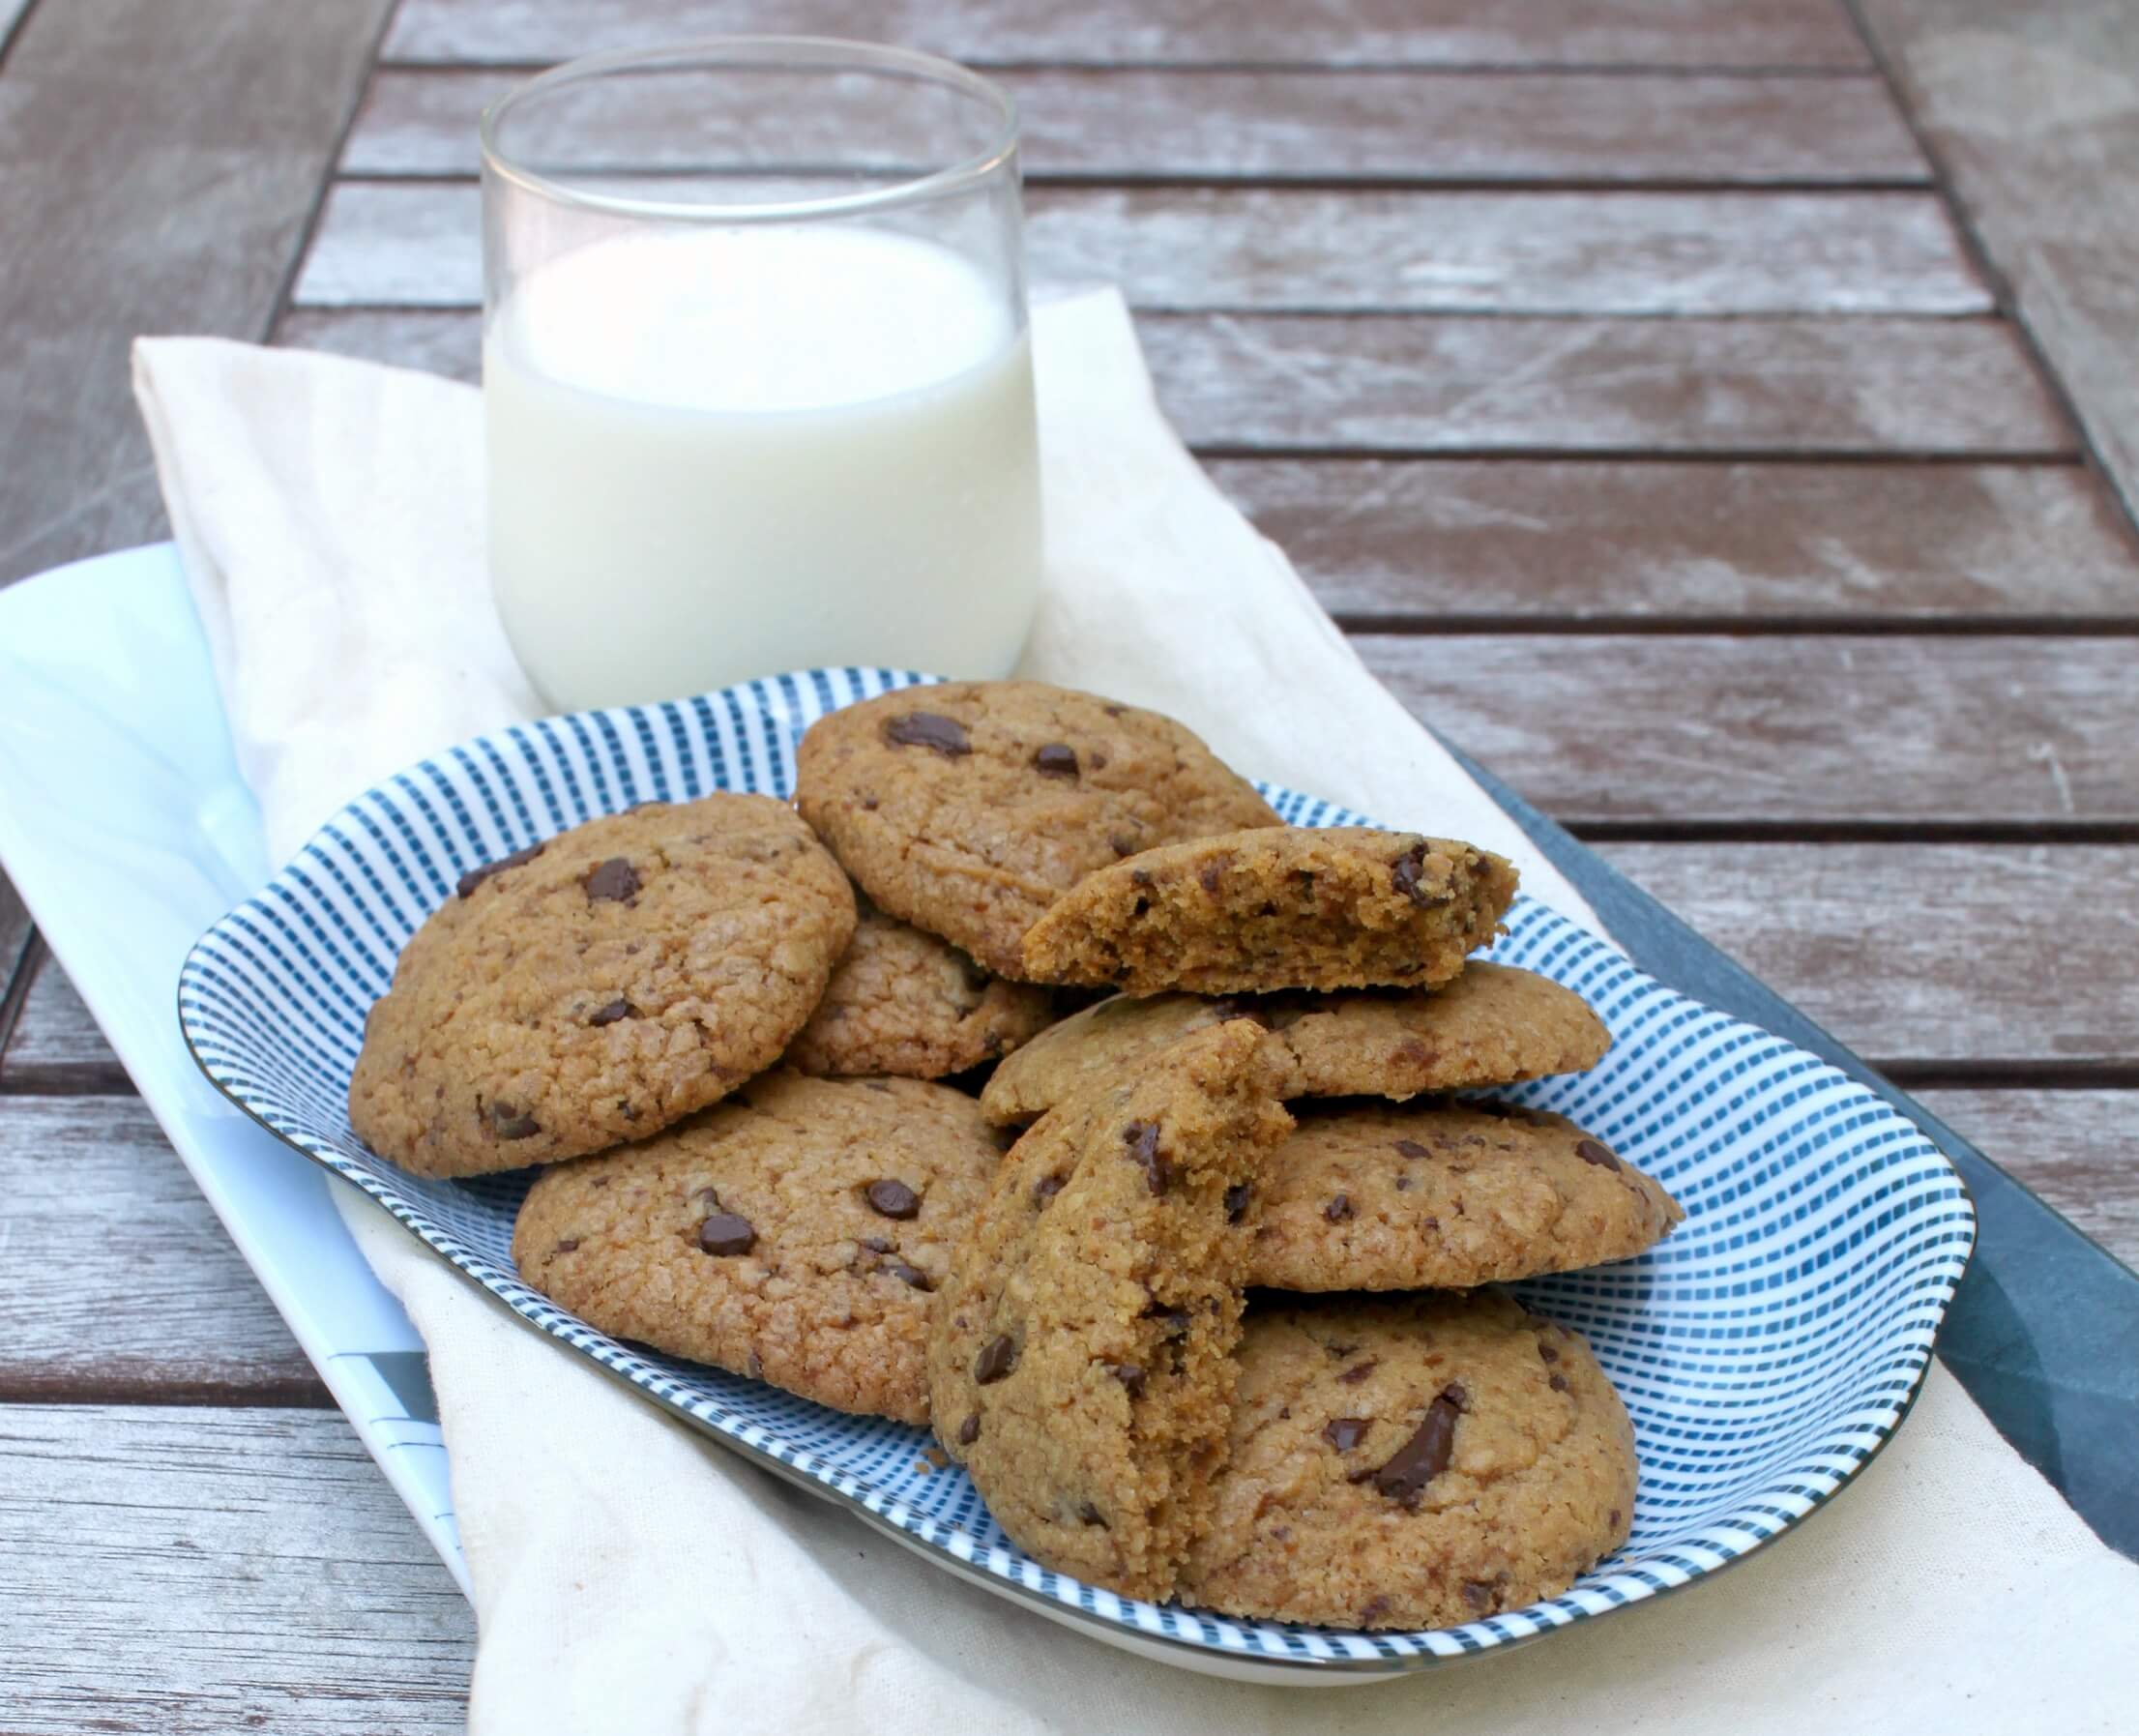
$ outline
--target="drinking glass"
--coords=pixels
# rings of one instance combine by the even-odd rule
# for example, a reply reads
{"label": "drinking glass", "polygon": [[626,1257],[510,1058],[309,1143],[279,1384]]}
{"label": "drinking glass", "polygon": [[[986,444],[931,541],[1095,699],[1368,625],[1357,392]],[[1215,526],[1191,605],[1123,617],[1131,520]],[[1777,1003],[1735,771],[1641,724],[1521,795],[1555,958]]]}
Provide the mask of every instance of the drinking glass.
{"label": "drinking glass", "polygon": [[866,664],[985,677],[1009,673],[1032,621],[1040,563],[1040,482],[1021,245],[1016,111],[1002,90],[950,61],[889,47],[815,39],[749,37],[577,60],[537,77],[492,105],[482,121],[484,259],[483,380],[488,443],[490,566],[499,611],[519,659],[549,702],[567,709],[665,698],[804,665]]}

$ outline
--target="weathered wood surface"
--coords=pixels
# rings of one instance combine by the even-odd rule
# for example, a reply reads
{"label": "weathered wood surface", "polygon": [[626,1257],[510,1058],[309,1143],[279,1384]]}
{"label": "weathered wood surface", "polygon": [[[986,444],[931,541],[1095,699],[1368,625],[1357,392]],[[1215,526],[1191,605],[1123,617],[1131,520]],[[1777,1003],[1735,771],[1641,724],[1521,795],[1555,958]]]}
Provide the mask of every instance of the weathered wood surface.
{"label": "weathered wood surface", "polygon": [[2074,618],[2139,624],[2139,544],[2108,491],[2078,467],[1798,463],[1220,459],[1207,466],[1225,492],[1285,549],[1326,607],[1348,624],[1694,622],[1776,626]]}
{"label": "weathered wood surface", "polygon": [[[1870,74],[1827,77],[1612,74],[1337,72],[1205,70],[1195,71],[1012,70],[996,75],[1020,107],[1022,165],[1029,184],[1059,177],[1232,181],[1267,179],[1556,180],[1606,185],[1651,181],[1714,185],[1922,183],[1929,169],[1881,79]],[[475,124],[482,110],[526,77],[512,71],[386,71],[373,81],[340,162],[345,175],[473,175],[479,163]],[[772,134],[789,154],[808,148],[810,116],[782,113],[777,127],[735,128],[659,84],[635,101],[630,167],[696,167],[712,148],[740,153]],[[613,130],[582,137],[596,147],[618,135]],[[571,140],[571,132],[547,132],[553,144]]]}
{"label": "weathered wood surface", "polygon": [[[1026,254],[1033,280],[1045,285],[1114,281],[1135,307],[1187,310],[1476,312],[1621,314],[1972,313],[1992,306],[1935,196],[1916,193],[1550,192],[1039,188],[1026,197]],[[471,307],[481,302],[480,192],[472,184],[342,182],[332,191],[296,289],[299,306]]]}
{"label": "weathered wood surface", "polygon": [[[794,0],[777,14],[776,27],[786,33],[894,42],[982,65],[1040,62],[1070,64],[1306,63],[1370,70],[1399,65],[1663,66],[1685,68],[1861,68],[1868,57],[1836,0],[1620,0],[1605,8],[1587,0],[1514,0],[1485,8],[1467,0],[1306,0],[1272,7],[1212,6],[1205,0]],[[457,64],[545,63],[596,51],[766,29],[772,20],[754,0],[665,0],[656,29],[647,0],[403,0],[384,47],[388,60]]]}
{"label": "weathered wood surface", "polygon": [[324,1387],[139,1098],[106,1096],[52,1097],[0,1095],[0,1171],[12,1256],[0,1262],[0,1312],[11,1328],[0,1347],[0,1401],[82,1398],[330,1405]]}
{"label": "weathered wood surface", "polygon": [[2066,387],[2098,454],[2132,508],[2139,512],[2139,378],[2130,362],[2139,345],[2139,191],[2132,171],[2139,159],[2139,10],[2121,0],[1864,0],[1861,11],[2016,309]]}
{"label": "weathered wood surface", "polygon": [[[1190,445],[1216,454],[1274,453],[1851,456],[2066,456],[2074,439],[2006,324],[1966,319],[1596,320],[1148,314],[1138,331],[1167,414]],[[278,324],[278,340],[473,379],[479,368],[477,315],[465,310],[297,309]]]}
{"label": "weathered wood surface", "polygon": [[[1869,843],[1604,843],[1601,853],[1857,1050],[1909,1072],[1949,1074],[1979,1059],[2007,1068],[2139,1067],[2139,927],[2126,919],[2139,905],[2139,845]],[[33,987],[29,1010],[0,1071],[0,1087],[54,1092],[127,1090],[114,1059],[59,969],[48,965]],[[0,1121],[12,1104],[0,1094]]]}
{"label": "weathered wood surface", "polygon": [[91,1730],[205,1736],[256,1728],[293,1735],[461,1731],[475,1637],[473,1615],[452,1579],[338,1414],[282,1409],[39,1404],[0,1406],[0,1608],[9,1611],[7,1666],[0,1673],[0,1724],[13,1736]]}
{"label": "weathered wood surface", "polygon": [[1838,823],[1995,825],[2078,820],[2139,821],[2139,731],[2115,726],[2130,714],[2135,681],[2133,648],[2125,639],[1992,638],[1934,636],[1554,635],[1363,636],[1355,641],[1367,663],[1420,718],[1438,726],[1565,824],[1698,821],[1713,826]]}
{"label": "weathered wood surface", "polygon": [[[1650,843],[1602,843],[1602,855],[1860,1054],[1909,1078],[1932,1073],[1942,1084],[2078,1078],[2110,1065],[2128,1083],[2139,1018],[2139,847],[2111,845],[1848,844],[1826,842],[1688,846]],[[2115,1123],[2096,1123],[2104,1153],[2120,1150]]]}
{"label": "weathered wood surface", "polygon": [[271,321],[365,68],[387,0],[296,8],[269,0],[197,0],[181,8],[145,0],[67,0],[31,11],[8,50],[0,96],[0,309],[9,411],[0,421],[0,582],[161,533],[162,515],[131,400],[127,347],[138,332],[174,331],[261,337]]}
{"label": "weathered wood surface", "polygon": [[8,1093],[132,1094],[133,1085],[61,968],[39,945],[30,965],[31,973],[15,1028],[0,1051],[0,1118],[9,1112]]}
{"label": "weathered wood surface", "polygon": [[2139,1128],[2133,1122],[2139,1092],[2078,1090],[1988,1090],[1960,1088],[1924,1091],[1917,1094],[1929,1109],[2129,1267],[2139,1270]]}

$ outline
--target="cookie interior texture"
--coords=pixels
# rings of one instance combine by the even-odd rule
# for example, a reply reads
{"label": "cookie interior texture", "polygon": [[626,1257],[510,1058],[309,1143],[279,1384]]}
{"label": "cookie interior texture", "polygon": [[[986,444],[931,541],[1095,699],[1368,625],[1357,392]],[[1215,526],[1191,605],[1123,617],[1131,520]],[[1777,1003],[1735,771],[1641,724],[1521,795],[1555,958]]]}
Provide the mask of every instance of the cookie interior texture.
{"label": "cookie interior texture", "polygon": [[513,857],[473,869],[402,949],[389,992],[370,1010],[349,1094],[350,1124],[375,1152],[423,1176],[464,1176],[571,1159],[650,1133],[708,1104],[775,1062],[808,1017],[855,927],[855,902],[845,875],[789,807],[767,796],[721,793],[688,804],[654,804],[589,821]]}
{"label": "cookie interior texture", "polygon": [[927,1365],[936,1430],[948,1453],[964,1463],[997,1521],[1035,1560],[1128,1596],[1163,1600],[1189,1545],[1206,1522],[1210,1482],[1223,1455],[1245,1252],[1237,1189],[1292,1124],[1275,1100],[1275,1061],[1256,1028],[1237,1021],[1188,1038],[1132,1079],[1095,1087],[1065,1102],[1025,1134],[1009,1154],[940,1298]]}
{"label": "cookie interior texture", "polygon": [[1472,959],[1452,982],[1436,990],[1300,991],[1210,998],[1182,993],[1113,997],[1049,1027],[994,1070],[982,1094],[982,1105],[997,1122],[1030,1121],[1081,1082],[1112,1074],[1194,1030],[1232,1017],[1250,1017],[1274,1032],[1286,1056],[1285,1097],[1367,1095],[1401,1100],[1425,1093],[1509,1083],[1593,1067],[1610,1047],[1610,1033],[1580,995],[1536,973]]}
{"label": "cookie interior texture", "polygon": [[1250,830],[1156,849],[1094,873],[1054,902],[1023,938],[1023,974],[1037,981],[1114,986],[1141,995],[1178,988],[1219,995],[1291,988],[1330,989],[1383,986],[1434,987],[1457,976],[1468,954],[1491,939],[1515,892],[1516,870],[1506,860],[1466,843],[1360,828],[1275,828]]}
{"label": "cookie interior texture", "polygon": [[1030,682],[963,682],[894,692],[832,713],[808,728],[798,750],[796,800],[801,812],[878,907],[957,945],[999,977],[1023,978],[1021,937],[1056,897],[1096,869],[1159,843],[1278,822],[1274,809],[1184,726],[1162,716],[1079,691]]}
{"label": "cookie interior texture", "polygon": [[786,1053],[785,1063],[805,1073],[823,1075],[894,1075],[939,1079],[1008,1053],[1048,1026],[1054,1018],[1052,995],[1046,988],[998,979],[950,943],[881,912],[863,907],[853,939],[835,970],[814,1012]]}
{"label": "cookie interior texture", "polygon": [[603,1332],[766,1381],[837,1409],[926,1422],[925,1345],[933,1300],[1002,1161],[998,1141],[969,1096],[923,1080],[820,1080],[782,1071],[758,1078],[725,1102],[647,1141],[545,1170],[528,1192],[514,1227],[513,1253],[524,1281]]}
{"label": "cookie interior texture", "polygon": [[1664,1188],[1569,1119],[1549,1113],[1487,1101],[1404,1104],[1350,1102],[1303,1107],[1296,1130],[1261,1167],[1251,1209],[1250,1282],[1291,1291],[1459,1289],[1632,1258],[1669,1233],[1685,1214]]}
{"label": "cookie interior texture", "polygon": [[1460,1624],[1562,1593],[1628,1537],[1636,1485],[1633,1433],[1624,1406],[1582,1338],[1490,1291],[1385,1300],[1258,1301],[1243,1333],[1227,1461],[1214,1484],[1211,1525],[1193,1546],[1179,1586],[1184,1599],[1228,1614],[1349,1628],[1423,1629]]}

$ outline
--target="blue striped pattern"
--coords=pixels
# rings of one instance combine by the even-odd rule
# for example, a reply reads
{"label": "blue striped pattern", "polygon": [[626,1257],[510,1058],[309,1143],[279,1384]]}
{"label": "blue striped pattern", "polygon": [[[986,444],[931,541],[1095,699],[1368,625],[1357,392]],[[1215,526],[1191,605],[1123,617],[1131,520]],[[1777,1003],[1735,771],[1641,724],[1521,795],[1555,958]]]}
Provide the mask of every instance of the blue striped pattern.
{"label": "blue striped pattern", "polygon": [[[1521,1086],[1504,1095],[1572,1116],[1664,1182],[1687,1208],[1688,1221],[1659,1249],[1632,1262],[1519,1285],[1525,1300],[1586,1333],[1628,1404],[1640,1445],[1641,1480],[1629,1546],[1565,1596],[1451,1631],[1370,1634],[1251,1623],[1125,1600],[1040,1568],[1009,1544],[961,1472],[923,1466],[923,1431],[830,1411],[744,1378],[630,1349],[587,1327],[519,1282],[508,1248],[525,1175],[426,1183],[369,1155],[348,1129],[344,1099],[367,1007],[387,987],[396,951],[462,872],[600,812],[729,788],[789,793],[795,740],[823,711],[924,679],[915,674],[842,668],[756,682],[689,701],[553,719],[505,730],[429,759],[349,805],[263,890],[206,933],[184,967],[179,1004],[185,1036],[209,1078],[278,1135],[369,1193],[406,1227],[531,1323],[709,1432],[1015,1595],[1159,1641],[1327,1670],[1397,1671],[1513,1643],[1687,1583],[1787,1528],[1838,1488],[1886,1440],[1911,1402],[1973,1239],[1972,1205],[1947,1159],[1885,1103],[1803,1050],[1674,993],[1537,901],[1521,898],[1492,957],[1541,972],[1580,991],[1612,1026],[1615,1049],[1593,1074]],[[1296,792],[1265,791],[1293,824],[1343,823],[1356,817]]]}

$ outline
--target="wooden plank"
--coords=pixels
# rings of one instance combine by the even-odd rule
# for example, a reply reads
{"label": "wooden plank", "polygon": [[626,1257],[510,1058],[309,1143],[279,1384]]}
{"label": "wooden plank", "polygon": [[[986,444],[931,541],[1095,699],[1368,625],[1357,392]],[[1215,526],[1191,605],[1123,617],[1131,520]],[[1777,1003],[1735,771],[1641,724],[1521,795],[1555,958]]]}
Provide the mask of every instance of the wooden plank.
{"label": "wooden plank", "polygon": [[[1800,843],[1605,842],[1599,851],[1864,1055],[1917,1069],[1950,1069],[1985,1062],[2041,1072],[2139,1064],[2139,926],[2116,919],[2139,905],[2139,846],[2095,844]],[[41,983],[43,1012],[17,1035],[17,1045],[47,1043],[54,1015],[75,1021],[73,1060],[85,1081],[103,1044],[56,969]]]}
{"label": "wooden plank", "polygon": [[2129,1064],[2139,1050],[2139,926],[2126,919],[2139,904],[2139,847],[2103,845],[1846,844],[1830,842],[1687,846],[1655,843],[1603,843],[1599,853],[1876,1066],[1948,1064],[1948,1070]]}
{"label": "wooden plank", "polygon": [[2110,494],[2093,475],[2071,466],[1736,464],[1668,462],[1217,459],[1208,466],[1216,483],[1292,557],[1326,608],[1352,623],[1692,620],[1752,624],[1932,621],[1949,617],[2139,619],[2139,547]]}
{"label": "wooden plank", "polygon": [[257,1727],[301,1736],[462,1731],[476,1636],[473,1611],[338,1414],[291,1410],[11,1405],[0,1408],[0,1605],[13,1609],[0,1720],[12,1736],[96,1730],[206,1736]]}
{"label": "wooden plank", "polygon": [[9,50],[0,118],[0,330],[8,334],[10,414],[0,421],[0,581],[161,533],[162,515],[131,399],[127,348],[137,332],[180,331],[255,337],[265,334],[362,77],[387,1],[292,8],[272,0],[200,0],[181,8],[145,0],[69,0],[33,11]]}
{"label": "wooden plank", "polygon": [[2139,158],[2139,11],[2117,3],[2076,6],[2050,0],[1866,0],[1861,11],[2021,318],[2027,323],[2072,399],[2088,434],[2130,510],[2139,514],[2139,384],[2129,361],[2139,343],[2139,196],[2130,170]]}
{"label": "wooden plank", "polygon": [[333,1403],[315,1373],[142,1103],[134,1098],[0,1096],[0,1187],[6,1190],[10,1240],[17,1255],[0,1263],[0,1309],[11,1328],[0,1347],[0,1400],[138,1397],[162,1401]]}
{"label": "wooden plank", "polygon": [[1742,456],[2069,454],[2073,438],[2007,328],[1994,322],[1952,320],[1511,320],[1149,315],[1138,329],[1163,402],[1186,439],[1200,448],[1384,452],[1727,454]]}
{"label": "wooden plank", "polygon": [[0,1051],[0,1092],[132,1093],[134,1087],[86,1008],[56,962],[40,948],[29,968],[33,971],[13,1036]]}
{"label": "wooden plank", "polygon": [[[776,15],[782,32],[892,42],[976,63],[1309,63],[1372,69],[1398,64],[1469,64],[1855,68],[1866,62],[1861,44],[1834,0],[1618,0],[1607,8],[1583,0],[1511,0],[1487,8],[1460,0],[1304,0],[1281,6],[1211,6],[1204,0],[793,0]],[[432,63],[544,63],[591,52],[767,28],[768,14],[752,0],[668,0],[653,31],[646,0],[404,0],[385,45],[388,59]]]}
{"label": "wooden plank", "polygon": [[[1972,320],[1624,320],[1145,314],[1137,327],[1165,408],[1188,443],[1206,452],[1490,454],[2060,456],[2073,453],[2073,436],[2003,323]],[[278,340],[473,379],[479,369],[476,317],[466,310],[297,309],[278,326]]]}
{"label": "wooden plank", "polygon": [[1455,637],[1369,635],[1354,640],[1365,662],[1419,717],[1435,724],[1565,824],[1699,823],[1711,826],[1932,823],[2007,825],[2080,820],[2126,824],[2139,819],[2139,730],[2134,729],[2133,646],[2124,639],[1885,636],[1480,635]]}
{"label": "wooden plank", "polygon": [[[1034,189],[1027,200],[1026,250],[1036,283],[1117,282],[1136,307],[1183,309],[1547,313],[1971,313],[1991,308],[1935,196],[1904,193],[1443,192],[1172,189]],[[481,301],[480,192],[470,184],[352,182],[334,189],[298,282],[301,306],[469,307]]]}
{"label": "wooden plank", "polygon": [[[1802,76],[1480,73],[1044,70],[999,74],[1020,108],[1022,163],[1029,184],[1060,176],[1231,180],[1312,179],[1661,181],[1715,185],[1919,183],[1929,170],[1883,82],[1874,75]],[[482,110],[525,78],[519,72],[385,71],[372,81],[341,160],[343,174],[473,176],[479,165],[475,125]],[[631,93],[631,132],[622,134],[616,115],[576,119],[589,144],[625,135],[639,144],[629,166],[674,169],[702,165],[714,150],[743,159],[772,138],[787,156],[843,147],[836,111],[796,115],[790,102],[776,121],[737,102],[732,119],[663,82]],[[574,134],[549,132],[554,146]]]}
{"label": "wooden plank", "polygon": [[2046,1091],[1954,1089],[1917,1092],[1923,1104],[2124,1262],[2139,1270],[2139,1092],[2099,1090]]}

